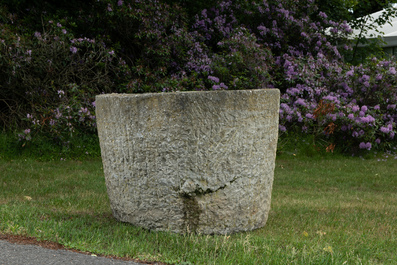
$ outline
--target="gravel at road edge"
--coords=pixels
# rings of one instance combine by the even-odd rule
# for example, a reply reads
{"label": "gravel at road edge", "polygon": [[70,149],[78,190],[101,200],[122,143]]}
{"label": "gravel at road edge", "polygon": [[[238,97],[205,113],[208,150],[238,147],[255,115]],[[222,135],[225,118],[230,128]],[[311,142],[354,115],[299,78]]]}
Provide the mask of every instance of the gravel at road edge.
{"label": "gravel at road edge", "polygon": [[109,265],[141,265],[145,264],[160,265],[164,265],[164,263],[152,263],[137,261],[118,259],[110,257],[94,256],[89,253],[86,253],[74,250],[67,250],[61,245],[53,242],[43,241],[37,241],[35,238],[19,236],[5,235],[0,234],[0,265],[62,265]]}

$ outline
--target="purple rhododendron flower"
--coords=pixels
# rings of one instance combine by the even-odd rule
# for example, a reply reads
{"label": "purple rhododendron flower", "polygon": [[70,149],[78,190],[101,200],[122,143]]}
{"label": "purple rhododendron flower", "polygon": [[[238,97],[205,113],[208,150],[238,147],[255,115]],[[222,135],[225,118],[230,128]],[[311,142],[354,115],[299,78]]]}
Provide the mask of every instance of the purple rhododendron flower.
{"label": "purple rhododendron flower", "polygon": [[362,142],[359,144],[359,148],[361,149],[365,149],[370,150],[372,148],[372,144],[369,142],[366,143]]}
{"label": "purple rhododendron flower", "polygon": [[321,11],[320,11],[318,15],[322,18],[326,19],[328,16],[325,14],[327,13],[325,13]]}
{"label": "purple rhododendron flower", "polygon": [[337,117],[337,115],[335,114],[329,114],[329,117],[334,121],[336,121]]}
{"label": "purple rhododendron flower", "polygon": [[355,112],[359,111],[360,110],[359,106],[356,105],[352,107],[352,111]]}
{"label": "purple rhododendron flower", "polygon": [[377,105],[375,106],[374,107],[375,110],[380,110],[380,105]]}
{"label": "purple rhododendron flower", "polygon": [[375,122],[375,118],[374,118],[370,115],[365,116],[367,117],[363,117],[361,118],[361,122],[366,123],[371,123]]}
{"label": "purple rhododendron flower", "polygon": [[338,104],[340,103],[340,102],[336,96],[328,95],[322,98],[325,99],[326,99],[334,102]]}
{"label": "purple rhododendron flower", "polygon": [[215,83],[219,83],[220,80],[218,80],[220,79],[214,76],[208,76],[208,79],[215,82]]}
{"label": "purple rhododendron flower", "polygon": [[369,76],[364,74],[362,77],[362,79],[365,83],[365,81],[369,81],[370,79],[370,77]]}
{"label": "purple rhododendron flower", "polygon": [[283,132],[285,132],[286,131],[286,127],[282,125],[279,125],[279,130]]}
{"label": "purple rhododendron flower", "polygon": [[[310,38],[310,37],[307,33],[303,32],[301,32],[301,36],[305,38]],[[336,31],[336,33],[337,33],[337,32]]]}
{"label": "purple rhododendron flower", "polygon": [[375,143],[380,144],[381,142],[381,141],[378,137],[375,141]]}
{"label": "purple rhododendron flower", "polygon": [[300,93],[301,91],[297,88],[288,88],[286,92],[292,96],[296,96],[295,95]]}
{"label": "purple rhododendron flower", "polygon": [[119,5],[117,6],[119,6],[123,5],[123,1],[121,0],[119,0],[117,4]]}
{"label": "purple rhododendron flower", "polygon": [[295,102],[295,104],[304,106],[305,108],[307,105],[304,99],[302,98],[298,98]]}
{"label": "purple rhododendron flower", "polygon": [[282,108],[286,110],[290,109],[291,108],[287,105],[289,104],[283,103],[281,103],[280,106],[280,108]]}
{"label": "purple rhododendron flower", "polygon": [[228,89],[228,88],[227,84],[226,86],[223,82],[219,84],[219,87],[224,89]]}
{"label": "purple rhododendron flower", "polygon": [[369,150],[372,148],[372,144],[369,142],[367,142],[366,145],[366,149]]}
{"label": "purple rhododendron flower", "polygon": [[385,133],[389,133],[390,129],[389,131],[389,128],[385,127],[382,126],[380,129],[381,132]]}
{"label": "purple rhododendron flower", "polygon": [[303,119],[300,115],[298,118],[298,122],[302,122],[303,120]]}
{"label": "purple rhododendron flower", "polygon": [[82,108],[78,111],[81,113],[87,113],[88,111],[88,109],[86,108],[80,107]]}
{"label": "purple rhododendron flower", "polygon": [[395,75],[397,73],[395,67],[390,67],[389,69],[389,73],[393,75]]}
{"label": "purple rhododendron flower", "polygon": [[70,48],[70,51],[74,54],[77,52],[77,48],[73,46]]}
{"label": "purple rhododendron flower", "polygon": [[335,34],[338,33],[339,29],[338,31],[338,28],[332,28],[331,27],[330,32]]}
{"label": "purple rhododendron flower", "polygon": [[354,70],[353,69],[347,72],[346,73],[346,77],[349,77],[354,75]]}
{"label": "purple rhododendron flower", "polygon": [[264,26],[258,26],[257,29],[261,31],[260,34],[262,35],[266,35],[270,30]]}
{"label": "purple rhododendron flower", "polygon": [[349,119],[353,120],[354,118],[354,114],[349,114],[348,117]]}

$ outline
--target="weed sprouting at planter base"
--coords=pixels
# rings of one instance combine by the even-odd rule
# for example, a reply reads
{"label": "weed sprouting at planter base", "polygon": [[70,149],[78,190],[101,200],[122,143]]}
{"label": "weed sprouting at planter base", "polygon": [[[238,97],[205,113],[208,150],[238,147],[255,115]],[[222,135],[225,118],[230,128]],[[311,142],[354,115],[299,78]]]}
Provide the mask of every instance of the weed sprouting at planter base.
{"label": "weed sprouting at planter base", "polygon": [[206,234],[225,234],[256,229],[265,225],[269,213],[274,171],[278,131],[278,117],[280,93],[277,89],[257,89],[259,90],[212,91],[142,94],[113,94],[96,96],[98,130],[107,188],[114,216],[119,220],[153,230],[173,231],[178,233],[191,232]]}

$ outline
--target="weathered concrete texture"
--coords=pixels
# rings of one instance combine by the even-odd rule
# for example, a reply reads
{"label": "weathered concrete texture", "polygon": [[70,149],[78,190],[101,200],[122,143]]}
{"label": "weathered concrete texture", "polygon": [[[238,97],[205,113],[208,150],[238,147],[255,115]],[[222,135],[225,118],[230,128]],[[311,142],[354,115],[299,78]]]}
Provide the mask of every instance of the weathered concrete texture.
{"label": "weathered concrete texture", "polygon": [[181,233],[189,231],[206,234],[225,234],[255,229],[265,225],[268,215],[270,204],[278,134],[279,90],[273,89],[251,90],[165,93],[151,94],[113,94],[96,96],[96,115],[107,189],[114,216],[122,221],[153,230],[166,230]]}

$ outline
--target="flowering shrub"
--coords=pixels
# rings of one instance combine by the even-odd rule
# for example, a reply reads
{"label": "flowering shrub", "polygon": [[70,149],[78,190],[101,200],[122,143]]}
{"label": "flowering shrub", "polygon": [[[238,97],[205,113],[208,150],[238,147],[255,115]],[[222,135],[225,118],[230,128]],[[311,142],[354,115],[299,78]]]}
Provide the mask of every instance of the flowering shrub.
{"label": "flowering shrub", "polygon": [[[277,87],[281,90],[280,133],[296,132],[308,134],[327,142],[327,152],[342,145],[346,150],[369,150],[375,148],[388,148],[395,143],[397,112],[396,78],[397,66],[395,62],[374,58],[354,67],[343,60],[354,52],[347,37],[352,31],[346,21],[333,21],[315,5],[313,0],[215,1],[200,1],[196,6],[204,7],[192,17],[188,17],[196,8],[183,6],[188,1],[130,0],[98,0],[91,3],[91,8],[78,11],[61,18],[47,16],[43,31],[38,32],[35,26],[31,35],[13,14],[5,15],[0,36],[2,55],[0,59],[2,89],[0,93],[0,108],[6,109],[5,113],[22,118],[26,122],[20,135],[21,139],[28,140],[38,132],[46,133],[61,142],[66,142],[76,132],[95,133],[94,95],[106,92],[121,92],[134,93],[191,90],[248,89],[266,87]],[[0,117],[4,124],[10,124],[5,115]]]}
{"label": "flowering shrub", "polygon": [[[243,11],[248,13],[248,24],[258,38],[258,42],[265,47],[270,47],[275,59],[271,73],[273,78],[272,85],[280,89],[282,93],[280,116],[280,131],[285,132],[289,131],[308,134],[313,134],[315,138],[327,141],[327,151],[333,151],[335,146],[342,147],[349,152],[359,149],[369,150],[374,147],[381,148],[389,148],[394,140],[396,116],[395,105],[397,101],[396,78],[396,63],[374,59],[367,62],[363,65],[351,66],[343,61],[343,56],[349,54],[352,50],[346,38],[352,31],[345,21],[337,22],[328,19],[326,14],[318,10],[311,0],[295,1],[285,1],[262,1]],[[311,17],[318,17],[316,22]],[[339,42],[339,46],[334,45]]]}
{"label": "flowering shrub", "polygon": [[27,128],[19,135],[21,139],[30,140],[33,134],[42,133],[51,135],[51,138],[61,143],[66,142],[74,133],[95,132],[95,114],[93,102],[96,94],[115,91],[119,89],[114,81],[122,81],[128,75],[128,71],[123,60],[116,57],[113,50],[106,48],[101,42],[87,38],[76,38],[60,23],[49,20],[45,26],[45,32],[34,32],[31,36],[19,34],[11,31],[12,27],[3,27],[0,36],[0,47],[2,55],[0,59],[2,70],[0,76],[2,85],[1,98],[10,110],[18,109],[18,115],[21,120],[25,120],[24,124]]}
{"label": "flowering shrub", "polygon": [[25,129],[19,136],[20,140],[31,140],[32,134],[39,133],[39,132],[51,135],[51,139],[60,144],[68,143],[71,137],[79,133],[96,133],[96,126],[94,110],[95,106],[94,95],[90,95],[83,89],[82,89],[75,84],[69,84],[68,90],[58,90],[57,93],[59,99],[54,99],[53,107],[36,105],[31,115],[29,112],[24,119],[28,124],[29,129]]}
{"label": "flowering shrub", "polygon": [[280,128],[282,132],[289,130],[312,134],[329,141],[329,146],[342,145],[349,150],[360,149],[365,149],[369,150],[373,147],[389,147],[390,143],[394,141],[395,125],[397,114],[395,107],[397,100],[396,80],[394,70],[396,66],[395,62],[377,60],[375,57],[368,65],[351,66],[330,62],[324,57],[316,59],[309,57],[289,59],[289,63],[284,65],[285,75],[291,80],[291,85],[282,96],[280,112]]}

